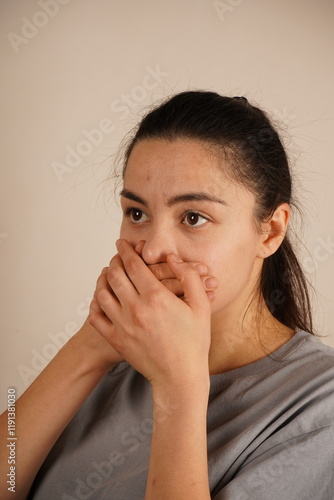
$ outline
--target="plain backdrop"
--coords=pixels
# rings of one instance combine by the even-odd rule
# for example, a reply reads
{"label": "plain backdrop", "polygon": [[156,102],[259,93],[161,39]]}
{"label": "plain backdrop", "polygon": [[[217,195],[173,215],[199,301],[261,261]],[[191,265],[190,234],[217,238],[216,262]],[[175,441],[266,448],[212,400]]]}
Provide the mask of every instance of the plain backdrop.
{"label": "plain backdrop", "polygon": [[334,4],[331,0],[168,0],[3,0],[0,4],[1,44],[1,180],[0,184],[1,368],[0,408],[5,408],[7,387],[16,387],[19,396],[60,347],[83,324],[98,275],[114,254],[120,216],[112,180],[108,180],[120,142],[151,104],[178,91],[189,89],[211,89],[230,96],[243,95],[269,112],[280,128],[292,162],[297,191],[304,214],[304,226],[297,225],[297,234],[306,247],[300,246],[301,262],[318,293],[313,303],[317,329],[325,337],[323,341],[334,346],[333,312],[334,228],[334,179],[332,153],[334,130],[333,66],[334,34],[333,26]]}

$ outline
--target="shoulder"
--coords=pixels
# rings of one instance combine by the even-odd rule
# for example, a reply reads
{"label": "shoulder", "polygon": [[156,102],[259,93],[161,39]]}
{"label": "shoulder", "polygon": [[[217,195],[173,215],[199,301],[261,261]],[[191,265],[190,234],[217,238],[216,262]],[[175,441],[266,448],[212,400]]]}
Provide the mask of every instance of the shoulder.
{"label": "shoulder", "polygon": [[334,391],[334,349],[328,345],[326,345],[317,337],[306,332],[298,332],[294,342],[291,347],[283,356],[281,360],[278,357],[277,370],[281,369],[288,374],[292,387],[295,380],[297,385],[302,382],[301,390],[306,391],[317,392]]}
{"label": "shoulder", "polygon": [[291,340],[276,351],[268,356],[266,367],[269,372],[289,375],[290,381],[303,379],[304,383],[310,380],[318,380],[323,382],[327,379],[334,384],[334,348],[323,343],[320,338],[303,331],[298,331]]}
{"label": "shoulder", "polygon": [[334,349],[324,344],[316,337],[308,333],[299,331],[285,344],[275,352],[256,362],[224,374],[212,380],[211,399],[212,403],[220,401],[220,405],[213,404],[212,411],[221,412],[221,408],[228,409],[230,413],[242,415],[253,428],[255,420],[261,428],[260,433],[265,429],[275,433],[280,428],[279,436],[284,439],[289,439],[293,436],[310,432],[333,423],[334,405]]}
{"label": "shoulder", "polygon": [[298,332],[291,340],[276,352],[262,360],[240,370],[231,377],[227,389],[232,391],[229,398],[231,402],[230,419],[238,419],[240,432],[238,436],[238,442],[241,453],[234,457],[233,465],[220,483],[221,493],[217,498],[226,500],[237,498],[247,499],[256,498],[260,500],[268,498],[268,487],[272,499],[289,498],[317,498],[326,500],[332,497],[334,482],[332,467],[334,456],[334,349],[326,345],[317,338],[305,332]]}
{"label": "shoulder", "polygon": [[287,411],[291,411],[294,416],[302,425],[304,432],[308,432],[333,423],[334,401],[334,348],[324,344],[318,337],[301,331],[296,333],[293,341],[281,355],[277,354],[274,368],[271,375],[277,385],[277,396]]}
{"label": "shoulder", "polygon": [[298,331],[292,339],[293,341],[291,347],[292,348],[287,351],[287,355],[294,357],[295,354],[296,357],[308,355],[319,355],[324,356],[328,360],[329,364],[334,364],[334,348],[324,343],[323,338],[309,333],[304,331]]}

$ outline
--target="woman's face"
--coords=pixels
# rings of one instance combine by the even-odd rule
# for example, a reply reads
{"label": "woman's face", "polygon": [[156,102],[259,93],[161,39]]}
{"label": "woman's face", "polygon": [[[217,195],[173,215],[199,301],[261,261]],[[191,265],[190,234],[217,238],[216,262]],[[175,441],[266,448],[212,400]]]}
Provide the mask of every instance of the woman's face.
{"label": "woman's face", "polygon": [[263,261],[261,257],[261,236],[255,227],[253,211],[255,202],[253,194],[245,188],[224,175],[224,167],[222,160],[210,154],[200,142],[180,139],[172,141],[156,139],[141,141],[133,148],[127,166],[121,198],[123,214],[120,236],[127,239],[135,248],[142,239],[145,243],[140,254],[147,265],[165,262],[168,253],[175,253],[185,261],[205,263],[209,274],[215,276],[219,282],[212,308],[213,315],[219,312],[223,314],[231,311],[233,316],[243,313],[256,283]]}

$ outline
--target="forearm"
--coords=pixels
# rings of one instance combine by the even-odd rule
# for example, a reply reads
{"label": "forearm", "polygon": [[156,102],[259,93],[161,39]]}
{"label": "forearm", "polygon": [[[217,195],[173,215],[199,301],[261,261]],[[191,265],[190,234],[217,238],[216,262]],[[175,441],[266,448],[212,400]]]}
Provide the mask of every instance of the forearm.
{"label": "forearm", "polygon": [[[205,382],[201,383],[194,379],[194,383],[173,389],[153,390],[154,412],[154,422],[148,478],[145,500],[183,500],[188,497],[194,500],[210,500],[210,494],[208,476],[207,447],[207,412],[209,384]],[[165,402],[166,411],[161,414],[161,401]]]}
{"label": "forearm", "polygon": [[[1,481],[0,494],[2,499],[25,499],[29,491],[33,480],[51,448],[68,423],[90,393],[112,365],[105,359],[101,358],[101,347],[99,337],[92,339],[87,329],[83,328],[63,347],[51,362],[20,398],[16,403],[16,482],[15,493],[8,491],[6,481]],[[5,477],[8,472],[7,459],[8,455],[7,440],[7,412],[0,416],[1,436],[1,478]],[[101,342],[106,343],[102,337]]]}

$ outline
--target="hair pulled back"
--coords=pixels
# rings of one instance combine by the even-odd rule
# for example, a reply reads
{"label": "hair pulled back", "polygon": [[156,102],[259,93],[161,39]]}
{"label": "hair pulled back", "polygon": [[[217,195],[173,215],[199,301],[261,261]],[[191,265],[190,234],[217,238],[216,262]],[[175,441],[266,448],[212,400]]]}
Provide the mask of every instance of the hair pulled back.
{"label": "hair pulled back", "polygon": [[[269,218],[280,204],[285,203],[292,204],[292,183],[287,155],[277,132],[265,112],[250,104],[245,97],[225,97],[213,92],[201,91],[186,91],[175,95],[148,113],[141,121],[134,136],[126,149],[123,176],[131,151],[137,142],[147,139],[162,139],[172,141],[180,138],[200,141],[212,147],[217,154],[222,154],[228,159],[229,173],[233,178],[253,192],[256,200],[255,220],[258,224]],[[300,329],[313,333],[311,309],[307,281],[290,242],[289,234],[286,234],[282,243],[275,253],[264,260],[260,279],[258,292],[262,295],[273,315],[283,324],[293,329]]]}

